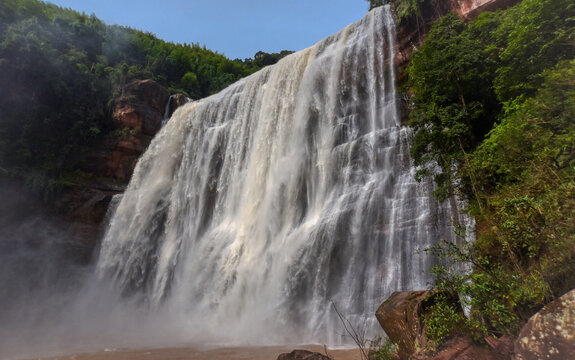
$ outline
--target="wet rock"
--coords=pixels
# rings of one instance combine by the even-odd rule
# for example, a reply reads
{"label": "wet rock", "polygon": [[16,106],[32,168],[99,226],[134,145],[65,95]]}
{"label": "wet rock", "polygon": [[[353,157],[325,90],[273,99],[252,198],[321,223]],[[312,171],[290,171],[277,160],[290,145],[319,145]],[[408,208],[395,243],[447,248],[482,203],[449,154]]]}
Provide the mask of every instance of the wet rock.
{"label": "wet rock", "polygon": [[112,114],[113,122],[117,129],[104,143],[101,150],[92,154],[88,171],[100,176],[112,178],[127,183],[131,176],[137,160],[149,145],[153,136],[161,129],[162,121],[170,96],[166,89],[152,80],[134,80],[125,86],[121,96],[115,100]]}
{"label": "wet rock", "polygon": [[327,356],[320,353],[303,350],[294,350],[293,352],[280,354],[276,360],[333,360]]}
{"label": "wet rock", "polygon": [[560,298],[547,305],[540,311],[532,317],[522,329],[514,347],[515,351],[515,360],[558,359],[575,359],[575,290],[572,290]]}

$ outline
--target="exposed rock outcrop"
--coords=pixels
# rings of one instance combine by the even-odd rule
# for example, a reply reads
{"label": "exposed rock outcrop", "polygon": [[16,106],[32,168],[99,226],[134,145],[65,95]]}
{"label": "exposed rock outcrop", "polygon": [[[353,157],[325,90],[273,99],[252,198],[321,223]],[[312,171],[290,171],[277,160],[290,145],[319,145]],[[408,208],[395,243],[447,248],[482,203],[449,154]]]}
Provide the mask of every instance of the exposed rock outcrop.
{"label": "exposed rock outcrop", "polygon": [[428,342],[424,332],[424,325],[422,324],[420,316],[423,311],[423,304],[430,293],[429,291],[402,291],[395,292],[377,309],[376,316],[378,321],[391,341],[398,346],[398,354],[401,359],[406,359],[422,349]]}
{"label": "exposed rock outcrop", "polygon": [[327,356],[320,353],[308,351],[309,350],[294,350],[293,352],[280,354],[276,360],[333,360]]}
{"label": "exposed rock outcrop", "polygon": [[152,80],[134,80],[126,85],[123,90],[122,94],[115,102],[113,110],[113,119],[119,128],[124,127],[139,130],[145,135],[152,136],[159,131],[166,106],[170,97],[169,91]]}
{"label": "exposed rock outcrop", "polygon": [[[113,102],[112,111],[112,122],[116,129],[107,136],[98,148],[87,155],[81,169],[92,176],[88,178],[78,179],[78,183],[68,188],[60,198],[56,205],[69,224],[69,233],[72,240],[92,248],[99,237],[102,223],[112,196],[124,191],[140,155],[146,150],[155,134],[161,129],[162,123],[170,97],[168,90],[152,80],[134,80],[126,85],[122,91],[122,95]],[[168,111],[169,115],[178,107],[186,103],[187,99],[181,94],[177,94],[172,97]]]}
{"label": "exposed rock outcrop", "polygon": [[532,317],[523,328],[515,344],[515,360],[522,360],[551,359],[575,359],[575,290],[572,290],[560,298],[548,304],[540,311]]}
{"label": "exposed rock outcrop", "polygon": [[170,116],[174,113],[177,108],[184,105],[185,104],[189,101],[191,101],[184,95],[179,93],[171,96],[170,99],[168,106],[168,114],[166,115]]}
{"label": "exposed rock outcrop", "polygon": [[[376,317],[389,338],[398,348],[398,355],[400,359],[467,360],[481,359],[486,360],[494,360],[506,358],[501,353],[492,348],[475,344],[471,338],[464,336],[457,336],[450,339],[435,353],[425,333],[425,325],[423,321],[428,313],[428,309],[434,303],[438,293],[427,291],[403,291],[393,293],[379,308],[376,313]],[[450,299],[455,306],[459,306],[458,299]]]}
{"label": "exposed rock outcrop", "polygon": [[452,0],[453,4],[452,7],[454,12],[460,17],[464,19],[473,19],[477,17],[480,13],[487,11],[494,11],[499,9],[503,9],[508,7],[514,5],[521,0]]}

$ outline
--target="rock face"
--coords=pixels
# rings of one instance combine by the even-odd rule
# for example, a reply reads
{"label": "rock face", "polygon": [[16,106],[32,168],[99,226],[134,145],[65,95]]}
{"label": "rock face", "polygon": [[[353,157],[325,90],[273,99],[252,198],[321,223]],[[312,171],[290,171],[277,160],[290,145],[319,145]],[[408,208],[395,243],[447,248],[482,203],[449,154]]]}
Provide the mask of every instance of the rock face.
{"label": "rock face", "polygon": [[113,111],[113,119],[118,128],[125,127],[137,130],[145,135],[152,136],[156,134],[161,127],[164,113],[170,97],[169,92],[163,87],[152,80],[134,80],[125,86],[122,96],[116,99]]}
{"label": "rock face", "polygon": [[472,19],[477,17],[481,13],[487,11],[493,11],[499,9],[503,9],[508,7],[514,5],[521,0],[452,0],[453,4],[452,6],[455,13],[462,18],[467,19]]}
{"label": "rock face", "polygon": [[531,318],[521,331],[517,341],[515,343],[515,360],[522,360],[551,359],[575,359],[575,290],[572,290],[560,298],[546,306]]}
{"label": "rock face", "polygon": [[333,360],[327,356],[320,353],[303,350],[295,350],[290,353],[283,353],[278,356],[277,360]]}
{"label": "rock face", "polygon": [[406,359],[417,352],[424,347],[427,341],[424,331],[424,326],[420,320],[420,316],[423,311],[423,305],[429,295],[429,291],[402,291],[400,292],[394,292],[379,308],[376,313],[377,319],[391,341],[398,346],[398,354],[401,359]]}
{"label": "rock face", "polygon": [[128,183],[137,160],[148,146],[153,136],[161,129],[163,116],[170,97],[166,89],[152,80],[135,80],[126,85],[120,97],[116,99],[113,108],[113,121],[117,129],[107,148],[112,150],[104,154],[104,159],[93,161],[96,165],[91,172]]}
{"label": "rock face", "polygon": [[168,114],[166,115],[170,116],[174,113],[177,108],[184,105],[185,104],[189,101],[187,97],[184,96],[186,95],[180,94],[178,93],[171,96],[169,101],[168,108]]}
{"label": "rock face", "polygon": [[[168,90],[152,80],[134,80],[125,86],[120,97],[115,100],[112,109],[112,121],[116,129],[102,143],[97,149],[88,154],[82,166],[82,170],[93,175],[92,179],[85,179],[75,186],[70,188],[61,196],[56,205],[69,224],[69,235],[74,242],[83,243],[89,247],[93,247],[100,235],[101,225],[113,195],[123,192],[131,176],[139,156],[146,150],[154,135],[161,129],[163,119],[170,96]],[[173,112],[178,107],[186,103],[185,96],[178,94],[173,96],[170,105],[169,113]]]}

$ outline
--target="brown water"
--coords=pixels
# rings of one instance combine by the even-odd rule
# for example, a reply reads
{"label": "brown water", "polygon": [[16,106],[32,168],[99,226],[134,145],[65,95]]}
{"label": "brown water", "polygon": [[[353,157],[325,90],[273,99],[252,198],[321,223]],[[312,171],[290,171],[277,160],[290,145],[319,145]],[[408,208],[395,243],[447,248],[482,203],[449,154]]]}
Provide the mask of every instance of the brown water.
{"label": "brown water", "polygon": [[[177,348],[162,348],[130,350],[120,350],[88,353],[72,354],[60,356],[41,358],[33,358],[36,360],[193,360],[245,360],[249,359],[258,360],[275,360],[279,354],[289,352],[295,349],[303,349],[326,354],[326,348],[318,345],[306,345],[308,346],[284,347],[277,346],[269,347],[241,347],[211,348],[205,349],[185,347]],[[359,349],[327,349],[327,355],[336,360],[361,360]]]}

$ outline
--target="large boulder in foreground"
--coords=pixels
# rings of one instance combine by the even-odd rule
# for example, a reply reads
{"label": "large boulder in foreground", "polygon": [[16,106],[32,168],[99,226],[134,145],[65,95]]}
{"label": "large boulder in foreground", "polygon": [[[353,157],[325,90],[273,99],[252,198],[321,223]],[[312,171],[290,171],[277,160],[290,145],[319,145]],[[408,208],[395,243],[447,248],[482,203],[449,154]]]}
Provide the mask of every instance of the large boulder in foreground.
{"label": "large boulder in foreground", "polygon": [[424,303],[430,294],[430,291],[399,291],[392,294],[378,309],[376,313],[377,319],[389,338],[398,348],[398,354],[401,359],[406,359],[423,348],[428,343],[424,330],[424,326],[420,319],[424,307]]}
{"label": "large boulder in foreground", "polygon": [[333,360],[327,356],[320,353],[303,350],[295,350],[290,353],[283,353],[278,356],[277,360]]}
{"label": "large boulder in foreground", "polygon": [[[389,338],[398,348],[397,353],[400,359],[464,360],[472,360],[476,359],[489,360],[495,360],[505,358],[494,349],[474,343],[472,339],[467,336],[457,336],[450,339],[435,353],[426,335],[426,329],[423,320],[428,314],[429,308],[437,299],[438,292],[428,291],[402,291],[393,293],[379,308],[376,313],[376,317]],[[462,311],[457,298],[449,300]]]}
{"label": "large boulder in foreground", "polygon": [[515,344],[515,360],[522,360],[549,359],[575,359],[575,289],[555,301],[548,304],[540,311],[532,317],[523,328]]}

